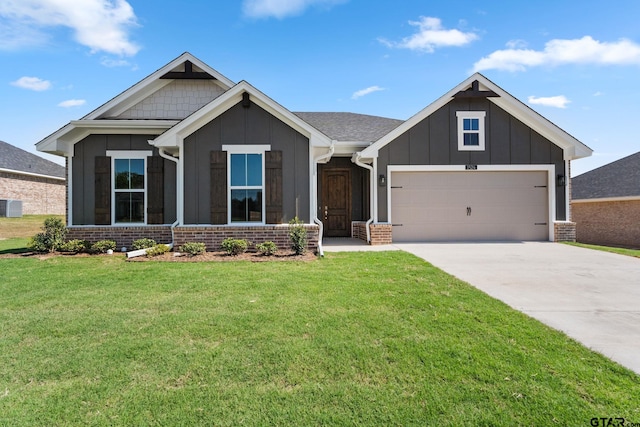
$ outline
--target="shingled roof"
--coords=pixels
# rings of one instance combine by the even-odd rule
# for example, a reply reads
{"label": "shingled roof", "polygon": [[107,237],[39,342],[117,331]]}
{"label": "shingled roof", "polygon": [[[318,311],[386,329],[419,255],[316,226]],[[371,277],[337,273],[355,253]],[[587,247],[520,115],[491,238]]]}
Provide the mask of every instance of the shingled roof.
{"label": "shingled roof", "polygon": [[339,141],[347,141],[374,142],[404,122],[403,120],[392,119],[383,117],[352,113],[338,112],[295,112],[296,115],[332,139]]}
{"label": "shingled roof", "polygon": [[576,177],[572,178],[572,197],[574,200],[624,197],[631,197],[640,196],[640,152],[639,152],[626,157],[580,175]]}
{"label": "shingled roof", "polygon": [[0,140],[0,169],[6,169],[21,172],[49,176],[57,178],[65,178],[65,168],[58,164],[45,159]]}

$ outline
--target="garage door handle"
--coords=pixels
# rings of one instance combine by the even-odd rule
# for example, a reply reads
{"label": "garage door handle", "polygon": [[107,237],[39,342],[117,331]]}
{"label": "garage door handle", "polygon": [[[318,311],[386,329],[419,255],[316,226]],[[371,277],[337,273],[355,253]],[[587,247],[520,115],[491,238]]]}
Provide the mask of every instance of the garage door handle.
{"label": "garage door handle", "polygon": [[467,209],[467,216],[471,216],[472,208],[470,207],[465,208]]}

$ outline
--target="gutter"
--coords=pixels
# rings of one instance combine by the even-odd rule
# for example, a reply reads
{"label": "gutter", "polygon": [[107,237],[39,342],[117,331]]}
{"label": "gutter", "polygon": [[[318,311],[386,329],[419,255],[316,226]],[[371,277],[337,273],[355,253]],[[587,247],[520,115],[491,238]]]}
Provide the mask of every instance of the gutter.
{"label": "gutter", "polygon": [[313,170],[315,189],[315,207],[313,215],[313,222],[317,224],[319,227],[318,254],[323,257],[324,255],[322,244],[323,234],[323,224],[317,216],[318,210],[317,202],[318,198],[317,180],[318,180],[317,176],[318,162],[328,159],[334,154],[335,148],[335,144],[333,140],[327,153],[318,156],[314,158]]}
{"label": "gutter", "polygon": [[[168,154],[165,150],[165,148],[159,148],[159,155],[163,158],[171,161],[176,164],[176,191],[179,191],[179,173],[178,175],[179,167],[179,159],[176,158]],[[170,244],[171,248],[173,248],[175,243],[175,226],[179,225],[178,212],[178,206],[176,206],[176,220],[171,226],[171,238],[172,240]],[[148,141],[150,145],[153,145],[153,140]],[[178,203],[178,199],[176,196],[176,203]]]}
{"label": "gutter", "polygon": [[361,156],[362,152],[356,152],[352,158],[352,162],[359,166],[369,170],[370,174],[370,218],[366,221],[365,226],[367,239],[367,243],[371,244],[371,238],[370,225],[373,221],[373,214],[375,207],[373,201],[375,200],[374,193],[376,191],[375,186],[375,180],[374,167],[361,162]]}

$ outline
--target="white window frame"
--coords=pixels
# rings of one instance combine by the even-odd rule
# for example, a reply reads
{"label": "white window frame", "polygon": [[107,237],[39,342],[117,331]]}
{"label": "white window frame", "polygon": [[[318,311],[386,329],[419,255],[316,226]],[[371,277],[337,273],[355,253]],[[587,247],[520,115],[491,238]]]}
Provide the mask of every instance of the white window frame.
{"label": "white window frame", "polygon": [[[222,150],[227,152],[227,224],[232,225],[266,225],[266,216],[265,179],[265,151],[271,151],[271,145],[223,145]],[[261,222],[231,222],[231,193],[233,189],[254,189],[262,191]],[[261,155],[262,169],[261,186],[242,186],[236,187],[231,185],[231,154],[257,154]]]}
{"label": "white window frame", "polygon": [[[152,156],[152,151],[140,150],[133,150],[129,151],[125,150],[107,150],[105,155],[111,158],[111,225],[118,226],[134,226],[147,225],[147,210],[148,206],[147,199],[148,182],[147,163],[147,157]],[[122,192],[115,189],[115,160],[121,160],[124,159],[134,159],[138,160],[142,159],[144,162],[144,188],[142,191],[138,190],[133,190],[136,192],[144,192],[144,221],[141,223],[134,223],[116,222],[115,208],[115,198],[116,192]],[[133,192],[130,190],[125,190],[128,192]]]}
{"label": "white window frame", "polygon": [[[485,151],[485,121],[486,111],[456,111],[457,120],[458,140],[458,151]],[[479,125],[479,129],[476,131],[465,131],[463,124],[465,119],[478,119]],[[476,146],[464,145],[464,134],[478,134],[479,144]]]}

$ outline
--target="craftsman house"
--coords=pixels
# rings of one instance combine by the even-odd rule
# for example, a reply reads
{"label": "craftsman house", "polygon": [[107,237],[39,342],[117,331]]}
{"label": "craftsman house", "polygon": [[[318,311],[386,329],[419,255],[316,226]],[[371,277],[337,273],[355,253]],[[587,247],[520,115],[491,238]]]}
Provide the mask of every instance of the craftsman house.
{"label": "craftsman house", "polygon": [[245,237],[254,242],[271,240],[286,247],[287,223],[296,216],[303,220],[309,233],[311,250],[320,250],[323,236],[354,236],[375,244],[397,241],[501,240],[549,240],[572,239],[576,230],[570,221],[568,185],[570,161],[592,154],[590,149],[479,74],[475,74],[406,121],[349,113],[293,113],[244,80],[236,84],[187,52],[84,117],[71,122],[37,144],[38,150],[65,156],[69,175],[67,204],[69,235],[93,240],[112,238],[125,247],[137,237],[150,237],[162,242],[204,241],[213,250],[225,237]]}

